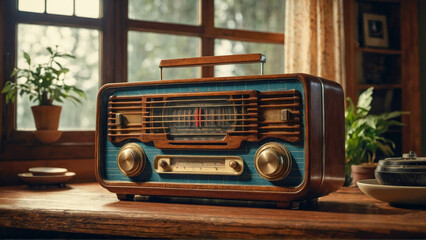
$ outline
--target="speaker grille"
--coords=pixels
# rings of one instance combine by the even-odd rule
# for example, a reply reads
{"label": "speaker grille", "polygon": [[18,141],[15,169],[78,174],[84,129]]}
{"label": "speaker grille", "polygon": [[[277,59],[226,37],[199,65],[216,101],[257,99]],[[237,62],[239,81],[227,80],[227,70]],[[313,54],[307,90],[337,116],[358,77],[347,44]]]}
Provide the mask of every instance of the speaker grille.
{"label": "speaker grille", "polygon": [[295,142],[300,140],[301,136],[301,119],[300,115],[301,109],[301,100],[300,93],[296,90],[291,90],[288,91],[262,92],[259,96],[259,114],[261,117],[259,120],[260,139],[271,137],[281,138],[290,142]]}
{"label": "speaker grille", "polygon": [[154,142],[155,146],[163,149],[186,148],[217,149],[235,149],[240,147],[242,141],[257,141],[269,137],[274,137],[293,142],[300,140],[300,93],[294,89],[289,91],[264,92],[252,91],[242,91],[166,94],[161,94],[138,96],[111,96],[109,100],[109,110],[108,137],[111,142],[119,142],[131,138],[135,138],[145,142]]}

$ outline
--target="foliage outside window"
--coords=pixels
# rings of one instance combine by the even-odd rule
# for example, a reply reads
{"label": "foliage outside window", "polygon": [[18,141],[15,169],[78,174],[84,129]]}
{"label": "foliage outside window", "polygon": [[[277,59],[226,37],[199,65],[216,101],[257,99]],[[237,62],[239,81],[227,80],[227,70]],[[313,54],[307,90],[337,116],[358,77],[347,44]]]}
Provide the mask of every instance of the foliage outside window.
{"label": "foliage outside window", "polygon": [[[129,0],[129,19],[140,22],[139,27],[146,23],[157,22],[162,23],[165,32],[171,34],[146,33],[146,31],[156,32],[157,29],[144,28],[139,30],[128,32],[128,81],[136,81],[159,80],[158,66],[161,59],[172,58],[197,57],[201,55],[199,49],[206,49],[214,55],[225,55],[255,53],[264,53],[267,57],[267,63],[265,67],[265,74],[283,73],[284,49],[282,43],[269,43],[265,37],[264,42],[260,40],[265,32],[284,33],[284,23],[285,1],[279,0],[262,1],[250,0],[214,0],[213,9],[198,8],[201,1],[191,0],[184,1],[164,0]],[[234,66],[230,65],[215,67],[215,76],[258,75],[261,68],[255,64]],[[181,69],[165,70],[165,80],[168,74],[174,79],[199,77],[201,73],[197,70]],[[178,34],[184,36],[172,36],[180,25],[199,26],[214,26],[212,32],[205,36],[202,32],[193,38],[194,33],[189,30],[183,30]],[[226,34],[221,34],[222,29],[237,31],[242,31],[247,35],[254,36],[253,40],[248,38],[242,41],[227,39]],[[212,18],[208,19],[214,22],[199,22],[200,17],[203,13],[213,14]],[[203,39],[213,39],[213,44],[205,47]],[[204,27],[201,31],[206,30]]]}
{"label": "foliage outside window", "polygon": [[194,25],[199,25],[199,0],[186,0],[182,1],[170,0],[129,0],[128,9],[130,19],[150,21],[155,21],[169,23],[176,23]]}
{"label": "foliage outside window", "polygon": [[215,26],[220,28],[239,29],[266,32],[273,32],[284,33],[284,23],[285,1],[281,0],[270,0],[266,1],[252,0],[215,0]]}
{"label": "foliage outside window", "polygon": [[[130,31],[128,34],[128,81],[131,82],[146,81],[159,80],[160,77],[159,64],[162,59],[179,58],[199,56],[200,43],[198,38],[194,37],[142,32]],[[179,68],[177,69],[170,69],[164,70],[164,79],[190,78],[199,77],[199,68]]]}

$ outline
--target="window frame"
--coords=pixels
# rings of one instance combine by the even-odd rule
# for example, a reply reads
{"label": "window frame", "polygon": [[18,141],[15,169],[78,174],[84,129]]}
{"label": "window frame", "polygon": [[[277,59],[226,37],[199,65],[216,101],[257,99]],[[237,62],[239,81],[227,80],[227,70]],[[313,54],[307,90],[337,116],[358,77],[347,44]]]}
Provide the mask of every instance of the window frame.
{"label": "window frame", "polygon": [[[284,44],[284,34],[282,33],[265,32],[245,30],[220,28],[215,27],[214,22],[214,0],[199,0],[200,24],[198,25],[192,25],[168,23],[129,19],[128,16],[128,0],[119,1],[125,10],[124,15],[125,13],[127,24],[127,29],[124,36],[127,44],[127,31],[136,31],[158,33],[199,37],[201,40],[201,56],[214,56],[214,49],[215,39],[224,39],[238,41],[243,41],[261,43]],[[201,71],[201,77],[214,77],[214,66],[204,66]],[[124,69],[122,78],[127,80],[127,50],[125,61],[126,65]]]}
{"label": "window frame", "polygon": [[[0,60],[0,74],[4,80],[0,82],[0,88],[3,87],[4,82],[8,80],[16,62],[16,33],[17,25],[21,23],[31,24],[86,28],[95,29],[100,32],[99,81],[100,86],[107,83],[120,82],[127,82],[127,37],[129,31],[147,32],[200,37],[201,56],[213,56],[215,39],[223,39],[261,43],[284,44],[284,33],[261,32],[244,30],[218,28],[214,27],[214,0],[199,0],[200,25],[189,25],[128,19],[128,0],[100,0],[100,15],[98,19],[40,13],[22,12],[18,10],[18,0],[0,2],[0,17],[4,18],[3,25],[0,21],[0,32],[4,36],[1,40],[3,43],[0,52],[5,58]],[[16,131],[16,103],[5,104],[3,93],[1,97],[0,111],[2,115],[0,119],[1,129],[0,158],[6,160],[30,160],[77,159],[94,158],[95,146],[95,131],[64,131],[59,141],[53,144],[43,144],[37,141],[33,135],[32,131]],[[204,66],[201,71],[201,77],[214,77],[214,66]]]}
{"label": "window frame", "polygon": [[[20,160],[81,159],[94,157],[94,147],[95,131],[64,131],[59,141],[53,144],[44,144],[35,139],[32,131],[17,130],[16,121],[16,103],[12,103],[6,104],[2,95],[2,119],[4,120],[1,125],[2,126],[0,150],[0,158],[6,160]],[[18,24],[32,24],[46,26],[75,27],[78,28],[95,29],[102,33],[104,26],[104,19],[101,12],[100,19],[42,13],[23,12],[18,10],[18,0],[2,2],[2,10],[0,14],[4,20],[3,32],[4,34],[2,49],[4,58],[3,71],[2,75],[4,80],[1,84],[1,89],[6,81],[10,79],[10,75],[16,65],[17,57],[17,28]],[[103,64],[101,58],[103,49],[101,46],[100,51],[100,66]],[[100,84],[102,81],[102,71],[100,71]],[[102,34],[100,34],[100,42],[102,42]]]}

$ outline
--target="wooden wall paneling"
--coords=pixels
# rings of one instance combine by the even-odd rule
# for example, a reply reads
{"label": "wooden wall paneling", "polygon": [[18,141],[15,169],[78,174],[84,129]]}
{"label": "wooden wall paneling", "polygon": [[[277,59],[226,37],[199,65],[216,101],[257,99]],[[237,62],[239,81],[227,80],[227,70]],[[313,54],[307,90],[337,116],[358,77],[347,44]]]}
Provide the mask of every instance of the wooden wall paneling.
{"label": "wooden wall paneling", "polygon": [[403,116],[403,123],[407,125],[403,127],[403,152],[416,151],[417,155],[421,157],[421,119],[420,104],[419,63],[418,21],[418,13],[417,9],[418,5],[418,0],[405,0],[401,2],[401,42],[402,52],[401,59],[403,84],[402,93],[402,104],[403,110],[411,112],[409,113],[411,114]]}
{"label": "wooden wall paneling", "polygon": [[[344,1],[345,39],[346,46],[345,47],[345,64],[347,75],[347,80],[346,95],[352,98],[356,104],[358,97],[358,92],[372,86],[376,89],[392,89],[401,90],[401,96],[402,110],[410,112],[410,114],[402,116],[402,122],[406,125],[402,127],[402,152],[407,152],[411,150],[415,150],[420,157],[421,153],[421,113],[420,109],[419,58],[418,25],[418,0],[370,0],[366,1],[360,0],[352,0],[350,1]],[[393,9],[398,9],[399,12],[395,12],[389,16],[397,19],[390,19],[389,22],[395,26],[400,24],[401,32],[397,32],[398,35],[395,41],[399,42],[393,45],[396,48],[400,46],[400,49],[394,49],[367,47],[363,47],[359,45],[358,29],[363,27],[358,25],[358,3],[382,4],[393,5]],[[381,84],[369,84],[356,82],[363,76],[361,62],[358,55],[366,52],[376,54],[388,54],[401,56],[401,82],[396,84],[389,83]]]}
{"label": "wooden wall paneling", "polygon": [[[2,81],[5,82],[10,79],[10,75],[12,72],[15,65],[16,59],[16,54],[14,46],[16,41],[16,28],[14,23],[16,18],[15,14],[15,10],[17,5],[17,1],[5,1],[2,3],[4,6],[4,12],[3,31],[8,34],[3,35],[4,59],[3,77]],[[14,121],[16,116],[15,105],[14,103],[10,103],[7,105],[3,101],[3,112],[2,110],[3,123],[2,128],[4,132],[2,137],[5,142],[11,139],[13,131],[16,127],[16,121]]]}
{"label": "wooden wall paneling", "polygon": [[[426,14],[418,14],[419,19],[418,20],[418,29],[422,29],[424,30],[419,32],[419,55],[420,77],[419,81],[420,83],[420,92],[425,94],[426,90],[426,35],[426,31],[424,31],[426,28]],[[421,139],[422,151],[424,156],[426,152],[426,95],[421,93],[421,114],[422,116],[421,125],[422,141]],[[426,1],[418,1],[418,13],[426,13]]]}
{"label": "wooden wall paneling", "polygon": [[355,42],[354,30],[355,32],[354,26],[356,19],[356,15],[354,12],[354,5],[355,5],[353,1],[344,1],[344,18],[345,26],[344,30],[345,36],[345,66],[347,74],[346,75],[346,80],[347,80],[345,92],[346,97],[350,97],[353,99],[357,99],[356,95],[355,84],[356,79],[355,78],[355,60],[354,58],[355,54],[354,50]]}
{"label": "wooden wall paneling", "polygon": [[[4,35],[4,4],[0,4],[0,76],[3,80],[4,78],[4,70],[3,72],[4,64],[4,60],[3,62],[4,56],[4,49],[3,51],[4,45],[4,41],[3,43]],[[3,148],[3,120],[4,100],[5,98],[3,94],[1,97],[0,95],[0,115],[1,113],[0,120],[0,152],[2,152]],[[3,89],[4,83],[3,81],[0,81],[0,89]]]}

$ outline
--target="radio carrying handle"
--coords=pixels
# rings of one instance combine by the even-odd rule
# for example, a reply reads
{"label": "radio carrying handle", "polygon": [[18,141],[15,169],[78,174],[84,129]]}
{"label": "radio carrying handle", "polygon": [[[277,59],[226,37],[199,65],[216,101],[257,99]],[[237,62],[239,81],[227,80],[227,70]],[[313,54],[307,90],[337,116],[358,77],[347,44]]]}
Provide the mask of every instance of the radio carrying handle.
{"label": "radio carrying handle", "polygon": [[265,74],[264,73],[264,64],[266,61],[266,56],[257,52],[256,54],[227,55],[219,56],[208,56],[191,58],[171,59],[161,60],[159,67],[160,67],[160,77],[163,81],[163,68],[185,67],[206,66],[218,65],[235,64],[240,64],[257,62],[261,62],[261,75]]}

